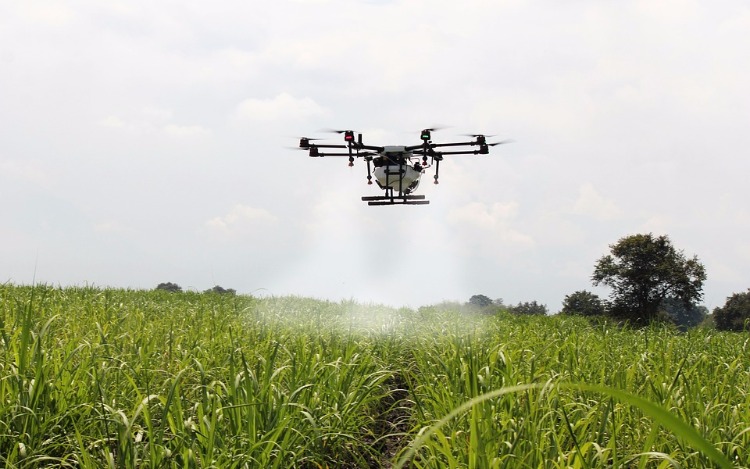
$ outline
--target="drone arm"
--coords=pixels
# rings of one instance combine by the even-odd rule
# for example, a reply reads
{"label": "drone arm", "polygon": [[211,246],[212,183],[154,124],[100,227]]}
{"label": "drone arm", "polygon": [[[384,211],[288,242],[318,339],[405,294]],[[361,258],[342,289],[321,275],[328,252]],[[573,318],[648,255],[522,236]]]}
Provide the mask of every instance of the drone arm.
{"label": "drone arm", "polygon": [[382,152],[384,151],[384,147],[380,146],[375,146],[358,144],[353,146],[355,147],[354,148],[362,150],[368,150],[376,152]]}
{"label": "drone arm", "polygon": [[471,150],[467,151],[454,151],[440,152],[441,155],[470,155],[468,154],[474,155],[479,154],[483,151],[479,150]]}
{"label": "drone arm", "polygon": [[460,146],[474,146],[478,144],[480,144],[476,141],[472,141],[468,142],[464,142],[446,143],[432,143],[429,145],[433,148],[441,147]]}
{"label": "drone arm", "polygon": [[424,143],[419,145],[407,146],[406,151],[424,150],[425,148],[432,149],[440,147],[463,146],[470,146],[481,145],[481,142],[475,141],[471,141],[467,142],[461,142],[439,143]]}
{"label": "drone arm", "polygon": [[349,153],[326,153],[317,151],[317,149],[313,149],[311,148],[309,156],[314,157],[322,157],[333,156],[350,157]]}
{"label": "drone arm", "polygon": [[327,144],[316,144],[314,145],[310,145],[310,147],[325,148],[348,148],[347,145]]}
{"label": "drone arm", "polygon": [[321,152],[317,150],[318,146],[311,146],[310,151],[310,156],[315,157],[339,156],[346,157],[366,157],[371,156],[377,154],[375,153],[367,152],[355,154],[350,154],[348,151],[347,153]]}

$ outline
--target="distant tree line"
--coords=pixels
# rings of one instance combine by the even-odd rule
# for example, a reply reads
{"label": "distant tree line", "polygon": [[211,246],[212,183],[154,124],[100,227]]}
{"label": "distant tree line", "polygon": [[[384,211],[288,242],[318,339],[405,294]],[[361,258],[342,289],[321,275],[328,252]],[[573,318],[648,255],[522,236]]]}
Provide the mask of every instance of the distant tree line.
{"label": "distant tree line", "polygon": [[488,313],[500,311],[505,311],[519,315],[546,315],[548,310],[546,305],[540,304],[535,301],[527,302],[520,302],[516,305],[505,305],[502,298],[493,300],[485,295],[478,294],[471,296],[467,304],[477,310]]}
{"label": "distant tree line", "polygon": [[[710,316],[717,329],[735,331],[750,330],[750,291],[734,294],[728,298],[724,306],[715,308],[711,316],[706,307],[698,304],[703,296],[702,290],[706,277],[705,268],[696,256],[686,257],[684,253],[674,247],[667,236],[655,236],[650,233],[627,236],[610,246],[610,253],[602,257],[596,262],[591,280],[594,286],[602,285],[612,289],[609,298],[605,301],[587,290],[580,290],[566,296],[560,314],[594,317],[608,317],[637,326],[644,326],[656,321],[671,322],[683,330],[704,323]],[[473,295],[467,304],[485,311],[505,310],[514,314],[547,314],[547,307],[534,301],[520,303],[514,306],[504,306],[502,300],[493,300],[484,295]]]}
{"label": "distant tree line", "polygon": [[[181,292],[184,290],[178,284],[170,282],[165,282],[157,285],[156,290],[159,290],[171,292]],[[216,284],[213,288],[205,290],[203,293],[225,294],[228,295],[236,295],[236,289],[226,289]]]}
{"label": "distant tree line", "polygon": [[[683,330],[697,326],[706,320],[709,310],[704,306],[700,306],[693,303],[686,304],[677,298],[668,297],[661,302],[654,319],[673,323]],[[619,319],[623,319],[621,310],[616,313],[612,311],[610,302],[601,299],[596,295],[583,289],[566,296],[560,314],[567,315],[578,315],[590,317],[607,316]],[[635,324],[643,324],[639,320]]]}

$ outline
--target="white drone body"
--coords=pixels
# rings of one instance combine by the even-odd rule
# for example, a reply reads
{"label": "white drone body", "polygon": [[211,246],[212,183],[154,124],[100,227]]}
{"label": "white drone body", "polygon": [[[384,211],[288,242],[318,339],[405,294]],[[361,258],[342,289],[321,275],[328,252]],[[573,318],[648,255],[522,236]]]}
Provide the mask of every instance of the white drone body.
{"label": "white drone body", "polygon": [[420,179],[424,169],[418,161],[412,163],[412,153],[407,151],[405,146],[385,146],[379,157],[373,159],[375,166],[373,174],[380,189],[392,189],[407,195],[415,192],[419,185]]}

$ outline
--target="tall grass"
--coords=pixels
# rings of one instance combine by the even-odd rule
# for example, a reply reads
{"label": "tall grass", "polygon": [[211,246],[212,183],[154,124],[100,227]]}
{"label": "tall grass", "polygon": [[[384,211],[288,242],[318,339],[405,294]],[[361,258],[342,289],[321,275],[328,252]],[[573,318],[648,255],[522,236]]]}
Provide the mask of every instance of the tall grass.
{"label": "tall grass", "polygon": [[14,468],[59,467],[112,468],[203,467],[424,467],[747,467],[750,460],[750,365],[748,336],[701,329],[684,334],[666,328],[624,329],[605,324],[593,325],[579,318],[479,316],[449,308],[395,309],[349,301],[329,302],[293,297],[260,299],[244,296],[107,289],[4,285],[0,287],[0,466]]}

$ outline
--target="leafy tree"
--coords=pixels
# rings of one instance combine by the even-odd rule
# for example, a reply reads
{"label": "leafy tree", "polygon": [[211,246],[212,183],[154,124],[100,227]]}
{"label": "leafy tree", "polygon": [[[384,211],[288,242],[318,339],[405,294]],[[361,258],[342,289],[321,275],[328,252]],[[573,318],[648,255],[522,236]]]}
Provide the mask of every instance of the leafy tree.
{"label": "leafy tree", "polygon": [[582,291],[578,291],[566,296],[563,302],[563,307],[560,314],[591,316],[605,315],[605,305],[599,297],[599,296],[584,290]]}
{"label": "leafy tree", "polygon": [[156,288],[156,290],[163,290],[173,292],[181,292],[182,288],[177,284],[169,282],[165,282],[167,283],[160,283]]}
{"label": "leafy tree", "polygon": [[482,308],[492,305],[493,301],[488,297],[479,293],[478,295],[474,295],[470,298],[468,303],[473,306],[477,307]]}
{"label": "leafy tree", "polygon": [[655,318],[665,298],[675,298],[687,305],[702,298],[702,289],[706,276],[704,267],[695,256],[687,260],[682,251],[675,249],[666,235],[655,237],[650,233],[627,236],[610,246],[611,254],[603,256],[596,264],[592,280],[594,285],[603,284],[612,288],[610,314],[630,320],[637,324],[648,324]]}
{"label": "leafy tree", "polygon": [[748,291],[743,293],[736,293],[729,297],[724,306],[715,308],[713,312],[713,317],[715,325],[718,330],[726,330],[735,331],[750,330],[750,288]]}
{"label": "leafy tree", "polygon": [[509,307],[509,311],[514,314],[521,315],[547,315],[548,310],[546,305],[540,304],[535,301],[529,302],[519,302],[518,305]]}
{"label": "leafy tree", "polygon": [[678,299],[669,297],[664,299],[659,309],[667,316],[669,320],[683,330],[696,326],[702,323],[708,314],[708,309],[704,306],[700,306],[693,303],[686,304]]}
{"label": "leafy tree", "polygon": [[236,294],[236,290],[232,289],[226,289],[218,285],[217,285],[212,288],[205,291],[204,293],[212,293],[221,294],[234,295]]}

